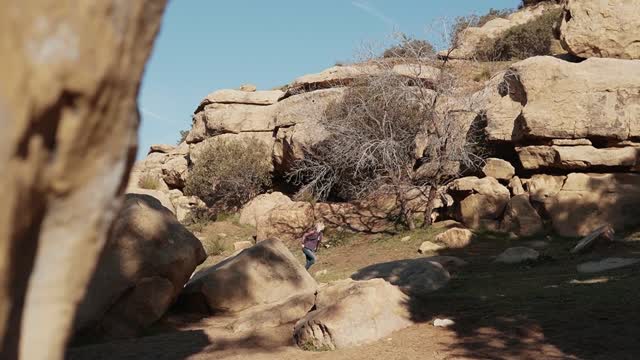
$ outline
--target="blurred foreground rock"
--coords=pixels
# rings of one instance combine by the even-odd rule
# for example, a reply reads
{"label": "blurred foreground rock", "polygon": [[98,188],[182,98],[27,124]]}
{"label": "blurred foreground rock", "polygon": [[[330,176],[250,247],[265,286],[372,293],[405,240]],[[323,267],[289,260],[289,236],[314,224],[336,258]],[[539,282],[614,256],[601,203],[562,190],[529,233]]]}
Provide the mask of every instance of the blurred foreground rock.
{"label": "blurred foreground rock", "polygon": [[106,238],[106,234],[117,211],[121,194],[136,151],[138,120],[137,99],[141,76],[159,26],[166,1],[43,0],[1,1],[0,14],[0,108],[0,186],[5,193],[0,215],[0,359],[62,359],[76,307],[82,297]]}

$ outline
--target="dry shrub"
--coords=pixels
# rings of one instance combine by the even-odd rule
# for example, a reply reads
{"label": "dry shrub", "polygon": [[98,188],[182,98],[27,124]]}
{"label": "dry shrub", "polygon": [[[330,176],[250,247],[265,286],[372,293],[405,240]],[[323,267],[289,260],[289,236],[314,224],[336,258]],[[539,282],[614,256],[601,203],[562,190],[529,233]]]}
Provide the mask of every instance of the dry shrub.
{"label": "dry shrub", "polygon": [[158,176],[150,173],[143,173],[138,180],[138,186],[143,189],[156,190],[159,188],[160,184],[160,180]]}
{"label": "dry shrub", "polygon": [[230,141],[215,141],[205,147],[202,151],[197,162],[192,168],[186,181],[185,194],[199,196],[215,214],[222,211],[235,211],[251,199],[259,194],[271,185],[271,165],[269,159],[263,155],[270,152],[268,145],[258,139],[250,138],[250,139]]}
{"label": "dry shrub", "polygon": [[473,76],[473,80],[477,82],[482,82],[486,81],[490,79],[492,75],[491,70],[487,67],[483,67],[480,71]]}
{"label": "dry shrub", "polygon": [[[458,87],[457,78],[443,62],[433,81],[426,81],[423,77],[426,64],[436,64],[435,58],[417,54],[390,62],[384,59],[372,59],[369,63],[377,66],[378,70],[370,74],[364,74],[361,79],[350,84],[342,98],[328,107],[320,122],[329,135],[326,139],[307,150],[304,159],[296,163],[293,170],[289,175],[294,184],[301,186],[300,193],[312,193],[318,199],[330,198],[345,201],[370,199],[374,197],[391,197],[397,200],[397,220],[410,228],[414,227],[408,195],[413,188],[429,189],[427,209],[432,205],[438,195],[434,191],[466,170],[477,166],[479,159],[473,151],[474,140],[469,137],[469,124],[461,120],[460,113],[472,114],[470,105],[465,103],[471,97],[463,97],[456,93]],[[399,60],[410,69],[407,74],[399,75],[392,70]],[[418,138],[423,145],[417,150]],[[449,166],[455,163],[461,167]]]}
{"label": "dry shrub", "polygon": [[[398,78],[394,77],[371,77],[347,90],[342,101],[335,102],[327,108],[323,125],[330,135],[326,140],[315,146],[304,160],[302,178],[314,179],[310,190],[319,198],[327,198],[331,194],[343,200],[353,200],[362,198],[391,178],[404,173],[413,166],[414,159],[411,155],[417,134],[421,131],[423,117],[429,116],[427,109],[421,109],[419,103],[411,101],[401,89],[400,84],[392,84]],[[386,92],[376,91],[380,87],[387,88]]]}
{"label": "dry shrub", "polygon": [[213,255],[215,256],[223,254],[227,249],[227,248],[223,240],[214,235],[209,234],[202,242],[203,248],[205,249],[205,253],[209,256]]}
{"label": "dry shrub", "polygon": [[505,32],[502,36],[494,40],[485,39],[478,47],[476,57],[481,60],[490,61],[503,61],[525,59],[530,57],[551,54],[551,49],[554,38],[554,24],[559,18],[561,13],[561,9],[554,9],[529,22],[514,27]]}

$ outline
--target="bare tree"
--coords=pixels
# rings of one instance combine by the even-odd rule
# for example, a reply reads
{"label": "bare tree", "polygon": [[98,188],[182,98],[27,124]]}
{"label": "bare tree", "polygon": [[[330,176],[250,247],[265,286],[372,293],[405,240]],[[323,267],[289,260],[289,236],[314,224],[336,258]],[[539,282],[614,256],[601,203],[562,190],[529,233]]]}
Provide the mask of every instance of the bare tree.
{"label": "bare tree", "polygon": [[403,57],[388,59],[372,56],[363,64],[361,76],[349,84],[342,99],[334,103],[324,112],[321,124],[329,135],[325,140],[307,150],[304,159],[298,161],[289,177],[305,191],[322,200],[332,196],[345,200],[364,200],[372,198],[389,197],[395,199],[398,220],[413,230],[416,209],[425,209],[423,225],[431,224],[431,214],[443,186],[470,169],[475,169],[482,160],[474,127],[475,111],[474,98],[462,96],[458,92],[458,79],[446,62],[437,60],[434,53],[422,51],[422,47],[403,46]]}

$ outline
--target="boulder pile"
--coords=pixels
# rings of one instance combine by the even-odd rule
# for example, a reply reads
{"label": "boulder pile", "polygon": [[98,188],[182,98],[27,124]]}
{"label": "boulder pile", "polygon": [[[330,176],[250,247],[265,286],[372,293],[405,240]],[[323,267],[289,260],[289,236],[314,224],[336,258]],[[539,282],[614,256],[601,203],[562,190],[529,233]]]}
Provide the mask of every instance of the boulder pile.
{"label": "boulder pile", "polygon": [[503,220],[503,228],[528,236],[540,231],[543,227],[536,213],[545,216],[556,233],[565,236],[583,236],[600,227],[608,224],[617,229],[640,223],[637,212],[631,210],[640,200],[640,95],[640,60],[591,58],[577,64],[553,57],[533,57],[515,64],[491,81],[485,91],[491,92],[487,101],[487,137],[494,143],[512,147],[516,155],[515,165],[525,192],[513,198]]}
{"label": "boulder pile", "polygon": [[[473,111],[464,112],[463,124],[484,124],[484,136],[493,155],[474,176],[457,179],[440,190],[431,219],[455,219],[471,230],[486,229],[528,237],[551,231],[563,236],[584,236],[601,226],[610,225],[615,229],[640,223],[635,206],[640,200],[640,64],[637,52],[637,19],[627,2],[615,0],[604,6],[599,0],[569,1],[562,5],[563,17],[559,29],[564,49],[585,61],[563,57],[537,56],[512,64],[508,69],[493,76],[480,91],[465,96],[473,100]],[[238,90],[220,90],[207,95],[196,108],[191,131],[180,146],[154,146],[145,160],[136,166],[130,187],[134,192],[139,177],[151,174],[162,180],[159,190],[167,193],[179,219],[183,219],[191,208],[198,205],[197,199],[185,197],[180,193],[191,166],[197,163],[199,151],[210,142],[255,138],[269,145],[264,157],[270,159],[275,176],[287,174],[294,162],[304,158],[305,150],[327,137],[319,115],[334,101],[342,97],[346,86],[363,76],[374,74],[380,69],[367,63],[333,67],[319,73],[301,76],[281,90],[257,91],[250,85]],[[293,201],[284,194],[275,192],[260,196],[245,206],[241,213],[241,223],[255,226],[257,241],[276,237],[284,241],[294,241],[315,222],[320,220],[332,227],[353,231],[379,232],[387,228],[397,199],[374,199],[357,203],[316,203]],[[557,11],[561,5],[544,2],[463,32],[461,44],[449,57],[469,58],[481,38],[498,36],[513,27],[535,19],[548,11]],[[424,196],[413,188],[415,202],[407,205],[416,215],[426,211]],[[440,70],[420,64],[421,81],[434,82]],[[417,136],[415,143],[416,159],[423,157],[428,139]],[[407,65],[392,67],[397,74],[410,76]],[[434,170],[417,165],[416,176]],[[460,164],[450,164],[458,169]]]}
{"label": "boulder pile", "polygon": [[140,194],[127,194],[124,205],[117,216],[83,301],[79,307],[75,325],[77,334],[92,333],[100,336],[117,337],[126,337],[135,336],[162,316],[180,293],[196,267],[205,260],[206,255],[200,241],[177,221],[173,213],[152,196]]}

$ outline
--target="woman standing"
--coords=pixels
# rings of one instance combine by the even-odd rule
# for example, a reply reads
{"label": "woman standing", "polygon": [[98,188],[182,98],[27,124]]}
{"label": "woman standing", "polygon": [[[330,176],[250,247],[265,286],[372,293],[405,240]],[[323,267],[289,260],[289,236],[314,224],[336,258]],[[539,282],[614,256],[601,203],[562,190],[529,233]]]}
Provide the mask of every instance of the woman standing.
{"label": "woman standing", "polygon": [[322,232],[325,228],[323,223],[317,223],[315,227],[305,233],[302,237],[302,249],[306,259],[306,263],[305,267],[307,270],[317,261],[317,257],[316,253],[320,245],[323,236]]}

